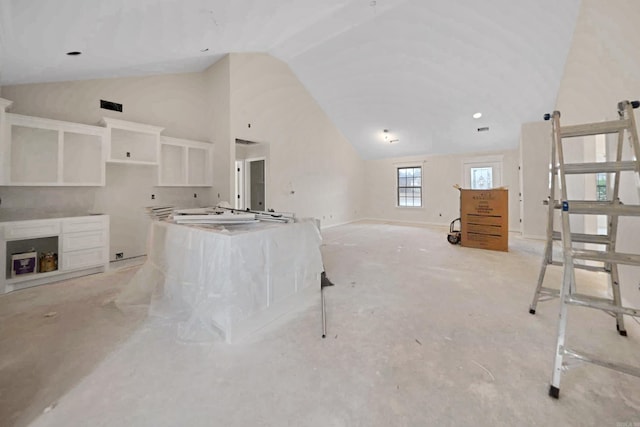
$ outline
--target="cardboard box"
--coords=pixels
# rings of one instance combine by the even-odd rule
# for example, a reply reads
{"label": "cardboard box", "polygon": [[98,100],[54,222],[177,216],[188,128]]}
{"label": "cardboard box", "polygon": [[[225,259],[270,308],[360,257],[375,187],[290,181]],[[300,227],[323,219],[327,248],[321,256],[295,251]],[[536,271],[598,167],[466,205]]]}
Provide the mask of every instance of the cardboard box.
{"label": "cardboard box", "polygon": [[12,254],[11,260],[12,272],[12,277],[22,276],[30,274],[35,274],[37,271],[37,252],[28,252],[24,253]]}
{"label": "cardboard box", "polygon": [[480,190],[470,190],[460,189],[461,220],[461,246],[503,251],[508,251],[508,190],[504,189]]}

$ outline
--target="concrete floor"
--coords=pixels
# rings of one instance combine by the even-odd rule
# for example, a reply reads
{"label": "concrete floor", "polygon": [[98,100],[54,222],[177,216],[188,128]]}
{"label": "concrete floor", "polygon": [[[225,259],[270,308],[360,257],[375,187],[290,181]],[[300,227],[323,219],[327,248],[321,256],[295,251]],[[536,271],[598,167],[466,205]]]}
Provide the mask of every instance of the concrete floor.
{"label": "concrete floor", "polygon": [[[555,342],[558,300],[541,304],[535,317],[527,312],[538,274],[543,244],[512,236],[508,254],[449,245],[444,228],[403,226],[378,223],[357,223],[324,230],[323,256],[327,273],[336,286],[326,289],[329,337],[322,340],[319,304],[287,315],[236,345],[177,343],[173,326],[147,316],[144,309],[119,310],[112,300],[135,272],[136,267],[0,296],[0,425],[50,426],[354,426],[507,425],[640,426],[640,379],[590,365],[577,365],[563,375],[559,401],[547,396]],[[600,311],[570,308],[568,343],[573,347],[604,355],[621,362],[640,365],[640,327],[628,318],[629,338],[617,335],[613,319]],[[599,293],[603,278],[591,273],[578,274],[580,289]],[[551,267],[547,283],[559,283],[561,270]]]}

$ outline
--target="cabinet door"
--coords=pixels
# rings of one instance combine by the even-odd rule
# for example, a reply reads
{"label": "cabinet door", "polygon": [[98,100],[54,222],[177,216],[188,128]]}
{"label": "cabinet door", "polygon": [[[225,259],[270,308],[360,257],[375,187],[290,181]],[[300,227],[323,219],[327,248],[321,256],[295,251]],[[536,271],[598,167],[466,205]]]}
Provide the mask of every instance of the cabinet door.
{"label": "cabinet door", "polygon": [[85,249],[101,248],[105,246],[106,242],[106,231],[84,231],[86,232],[68,233],[63,234],[62,249],[65,254],[71,251],[75,251]]}
{"label": "cabinet door", "polygon": [[45,184],[58,182],[59,134],[57,130],[27,127],[13,124],[10,128],[11,154],[10,180],[11,184]]}
{"label": "cabinet door", "polygon": [[96,135],[90,135],[71,132],[63,132],[63,182],[66,184],[89,185],[104,185],[104,174],[105,172],[103,154],[103,137]]}
{"label": "cabinet door", "polygon": [[73,252],[63,253],[62,258],[62,271],[85,268],[103,265],[104,261],[104,248],[95,248],[97,249],[84,250]]}

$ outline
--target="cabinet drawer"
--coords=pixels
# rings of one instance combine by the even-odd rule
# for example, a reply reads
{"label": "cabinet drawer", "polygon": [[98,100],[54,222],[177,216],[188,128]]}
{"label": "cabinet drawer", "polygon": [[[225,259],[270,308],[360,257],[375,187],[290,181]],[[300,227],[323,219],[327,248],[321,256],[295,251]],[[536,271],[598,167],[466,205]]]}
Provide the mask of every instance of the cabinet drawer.
{"label": "cabinet drawer", "polygon": [[62,235],[62,251],[64,252],[75,251],[84,249],[99,248],[105,246],[106,242],[106,231],[84,231],[86,232],[70,233],[66,233]]}
{"label": "cabinet drawer", "polygon": [[4,235],[6,240],[54,236],[60,234],[60,221],[25,221],[23,222],[15,222],[5,225],[4,230]]}
{"label": "cabinet drawer", "polygon": [[64,233],[96,230],[103,230],[105,227],[103,217],[99,216],[92,217],[79,219],[64,220],[62,225],[62,229]]}
{"label": "cabinet drawer", "polygon": [[69,270],[99,266],[105,264],[104,254],[105,248],[99,248],[65,253],[62,254],[62,270]]}

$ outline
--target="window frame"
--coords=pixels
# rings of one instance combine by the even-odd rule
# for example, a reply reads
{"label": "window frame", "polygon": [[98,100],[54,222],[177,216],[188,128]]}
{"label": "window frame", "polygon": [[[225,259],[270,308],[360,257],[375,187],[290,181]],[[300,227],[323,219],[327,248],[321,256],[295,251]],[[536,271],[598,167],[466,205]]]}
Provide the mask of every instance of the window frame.
{"label": "window frame", "polygon": [[[595,184],[596,192],[596,201],[608,201],[608,188],[609,177],[607,173],[595,173],[596,186]],[[601,184],[599,177],[602,177],[603,184]]]}
{"label": "window frame", "polygon": [[[398,208],[406,209],[404,208],[422,209],[424,205],[423,203],[424,185],[423,165],[417,164],[407,164],[405,165],[395,165],[395,172],[396,206]],[[400,170],[404,170],[411,169],[413,170],[418,169],[420,172],[420,185],[418,186],[413,185],[409,186],[405,185],[406,186],[400,186]],[[419,189],[419,205],[402,205],[400,197],[400,189]],[[417,199],[413,196],[412,199],[414,201]]]}
{"label": "window frame", "polygon": [[463,188],[468,189],[472,189],[471,175],[470,173],[473,168],[492,168],[492,188],[498,188],[504,186],[503,168],[504,159],[504,155],[489,155],[487,156],[480,156],[462,159],[462,170],[463,174],[462,178]]}

